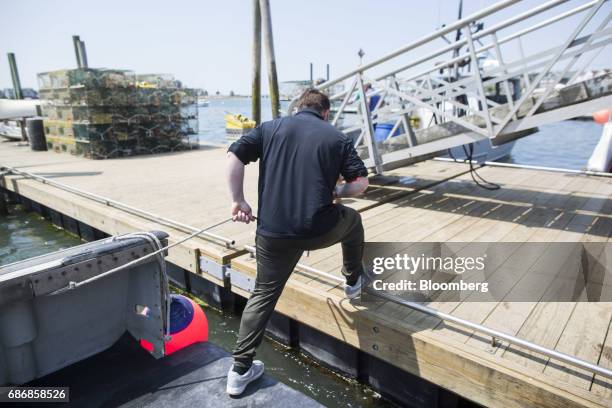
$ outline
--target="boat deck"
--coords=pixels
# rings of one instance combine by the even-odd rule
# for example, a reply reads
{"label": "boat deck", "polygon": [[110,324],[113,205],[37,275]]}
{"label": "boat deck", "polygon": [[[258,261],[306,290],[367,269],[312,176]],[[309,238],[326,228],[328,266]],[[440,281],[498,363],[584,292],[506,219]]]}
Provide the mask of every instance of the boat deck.
{"label": "boat deck", "polygon": [[[503,187],[492,192],[475,186],[465,164],[429,161],[385,173],[385,177],[373,177],[367,195],[343,203],[361,211],[368,241],[393,242],[525,242],[588,241],[609,242],[612,231],[612,178],[513,168],[484,167],[478,173]],[[612,381],[501,342],[491,345],[491,339],[396,304],[383,301],[363,307],[347,302],[338,283],[298,269],[290,280],[277,308],[279,312],[469,399],[488,406],[612,406]],[[228,218],[229,199],[224,180],[224,149],[206,148],[190,152],[99,161],[93,161],[50,152],[35,152],[14,143],[0,143],[0,166],[13,166],[198,228]],[[531,286],[540,302],[436,302],[431,307],[612,369],[612,303],[547,302],[547,294],[554,282],[539,274],[526,273],[537,260],[522,257],[514,260],[507,276],[499,275],[499,282],[510,294],[515,284]],[[108,233],[119,234],[141,229],[162,229],[170,234],[171,243],[186,233],[121,211],[30,179],[8,175],[4,186],[30,199]],[[228,223],[211,231],[237,241],[235,248],[199,237],[171,250],[168,260],[197,274],[199,254],[254,277],[255,262],[241,247],[254,242],[254,226]],[[305,255],[300,262],[339,277],[341,261],[339,245]],[[245,196],[256,207],[257,166],[247,166]],[[249,295],[240,288],[232,286],[234,293]]]}
{"label": "boat deck", "polygon": [[[244,407],[271,406],[275,404],[291,405],[300,408],[323,408],[320,403],[266,375],[249,385],[245,393],[238,398],[229,397],[225,390],[227,373],[232,365],[232,355],[210,342],[193,344],[167,357],[156,360],[139,346],[137,342],[126,333],[115,345],[101,353],[31,382],[27,386],[48,387],[64,387],[70,385],[70,406],[75,408],[104,407],[164,408],[169,407],[201,406],[214,407]],[[67,403],[47,403],[47,406],[62,407]]]}

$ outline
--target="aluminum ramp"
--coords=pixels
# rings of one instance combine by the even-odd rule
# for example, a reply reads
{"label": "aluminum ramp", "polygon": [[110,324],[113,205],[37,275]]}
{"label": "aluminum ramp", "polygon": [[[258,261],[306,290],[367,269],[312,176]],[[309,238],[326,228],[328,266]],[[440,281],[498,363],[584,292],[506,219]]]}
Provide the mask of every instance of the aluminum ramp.
{"label": "aluminum ramp", "polygon": [[[324,91],[340,83],[350,83],[345,91],[331,96],[333,111],[332,124],[351,136],[367,167],[377,173],[427,158],[440,151],[486,139],[494,147],[532,133],[540,125],[589,114],[612,105],[612,74],[608,71],[593,74],[591,64],[612,40],[611,11],[609,0],[574,2],[563,0],[552,0],[527,10],[519,10],[519,0],[505,0],[493,5],[421,38],[382,57],[316,87]],[[570,24],[570,29],[554,44],[534,41],[534,36],[555,26],[566,28]],[[393,126],[384,140],[374,138],[376,127],[383,122]],[[510,18],[486,28],[481,20],[498,20],[498,15],[512,13]],[[374,95],[380,96],[371,112],[369,102]],[[447,44],[434,52],[424,53],[441,42]],[[456,32],[459,39],[453,42],[447,39],[447,35]],[[526,54],[523,44],[529,42],[531,52]],[[386,74],[375,76],[371,72],[386,70]],[[421,50],[425,55],[414,54]]]}

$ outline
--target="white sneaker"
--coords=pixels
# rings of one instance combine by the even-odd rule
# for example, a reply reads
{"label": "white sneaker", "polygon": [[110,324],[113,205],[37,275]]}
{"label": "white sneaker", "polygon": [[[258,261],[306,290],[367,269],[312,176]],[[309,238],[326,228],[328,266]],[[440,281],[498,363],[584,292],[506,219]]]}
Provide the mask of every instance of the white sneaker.
{"label": "white sneaker", "polygon": [[243,393],[248,385],[250,383],[256,380],[264,374],[264,363],[258,360],[254,360],[251,366],[247,372],[241,375],[234,371],[233,370],[233,365],[228,373],[226,392],[232,396],[237,396]]}
{"label": "white sneaker", "polygon": [[363,274],[358,277],[357,281],[354,285],[350,286],[349,285],[345,285],[344,290],[345,294],[348,299],[353,299],[360,295],[362,287],[364,281],[363,276]]}

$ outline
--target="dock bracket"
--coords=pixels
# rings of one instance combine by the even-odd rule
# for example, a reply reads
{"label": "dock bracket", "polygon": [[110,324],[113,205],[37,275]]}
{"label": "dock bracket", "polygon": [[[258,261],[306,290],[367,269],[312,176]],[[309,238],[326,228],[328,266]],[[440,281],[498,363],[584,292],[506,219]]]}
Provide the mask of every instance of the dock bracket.
{"label": "dock bracket", "polygon": [[199,263],[200,271],[216,278],[220,280],[225,281],[227,277],[229,277],[228,271],[229,267],[226,265],[222,265],[207,258],[203,256],[199,256]]}
{"label": "dock bracket", "polygon": [[253,292],[255,285],[255,278],[252,277],[240,272],[230,268],[228,268],[229,274],[230,284],[248,292],[251,293]]}

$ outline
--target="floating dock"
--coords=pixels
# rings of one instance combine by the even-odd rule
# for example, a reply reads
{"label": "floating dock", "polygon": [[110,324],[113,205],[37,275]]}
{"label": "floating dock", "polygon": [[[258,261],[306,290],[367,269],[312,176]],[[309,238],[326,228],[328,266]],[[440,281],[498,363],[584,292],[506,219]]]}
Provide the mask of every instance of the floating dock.
{"label": "floating dock", "polygon": [[[359,308],[346,300],[339,282],[308,271],[307,266],[339,277],[341,261],[340,245],[305,255],[287,285],[269,330],[290,345],[296,345],[318,360],[360,380],[366,381],[389,397],[426,406],[454,406],[461,397],[488,406],[511,407],[612,406],[612,380],[500,341],[491,344],[491,338],[388,301]],[[541,170],[486,166],[478,170],[484,178],[503,187],[492,192],[478,187],[472,182],[467,164],[431,160],[373,177],[366,195],[343,203],[362,212],[367,241],[396,242],[545,242],[609,241],[612,233],[612,178]],[[169,234],[171,243],[194,231],[229,217],[229,195],[225,181],[225,148],[205,147],[195,151],[103,161],[93,161],[51,152],[31,152],[28,147],[9,142],[0,144],[0,166],[14,167],[25,173],[4,175],[0,183],[10,194],[63,227],[86,237],[100,232],[115,235],[141,230],[163,230]],[[612,303],[546,302],[546,292],[552,282],[538,281],[526,273],[533,260],[515,260],[519,283],[533,286],[541,302],[442,302],[428,305],[453,315],[577,357],[605,368],[612,368]],[[189,276],[200,276],[212,285],[215,298],[221,303],[232,294],[248,298],[256,272],[256,263],[243,246],[254,244],[255,225],[229,223],[210,231],[211,235],[193,239],[171,249],[167,259],[180,270],[191,272],[177,278],[188,286]],[[257,165],[250,165],[245,176],[245,196],[256,207]]]}

